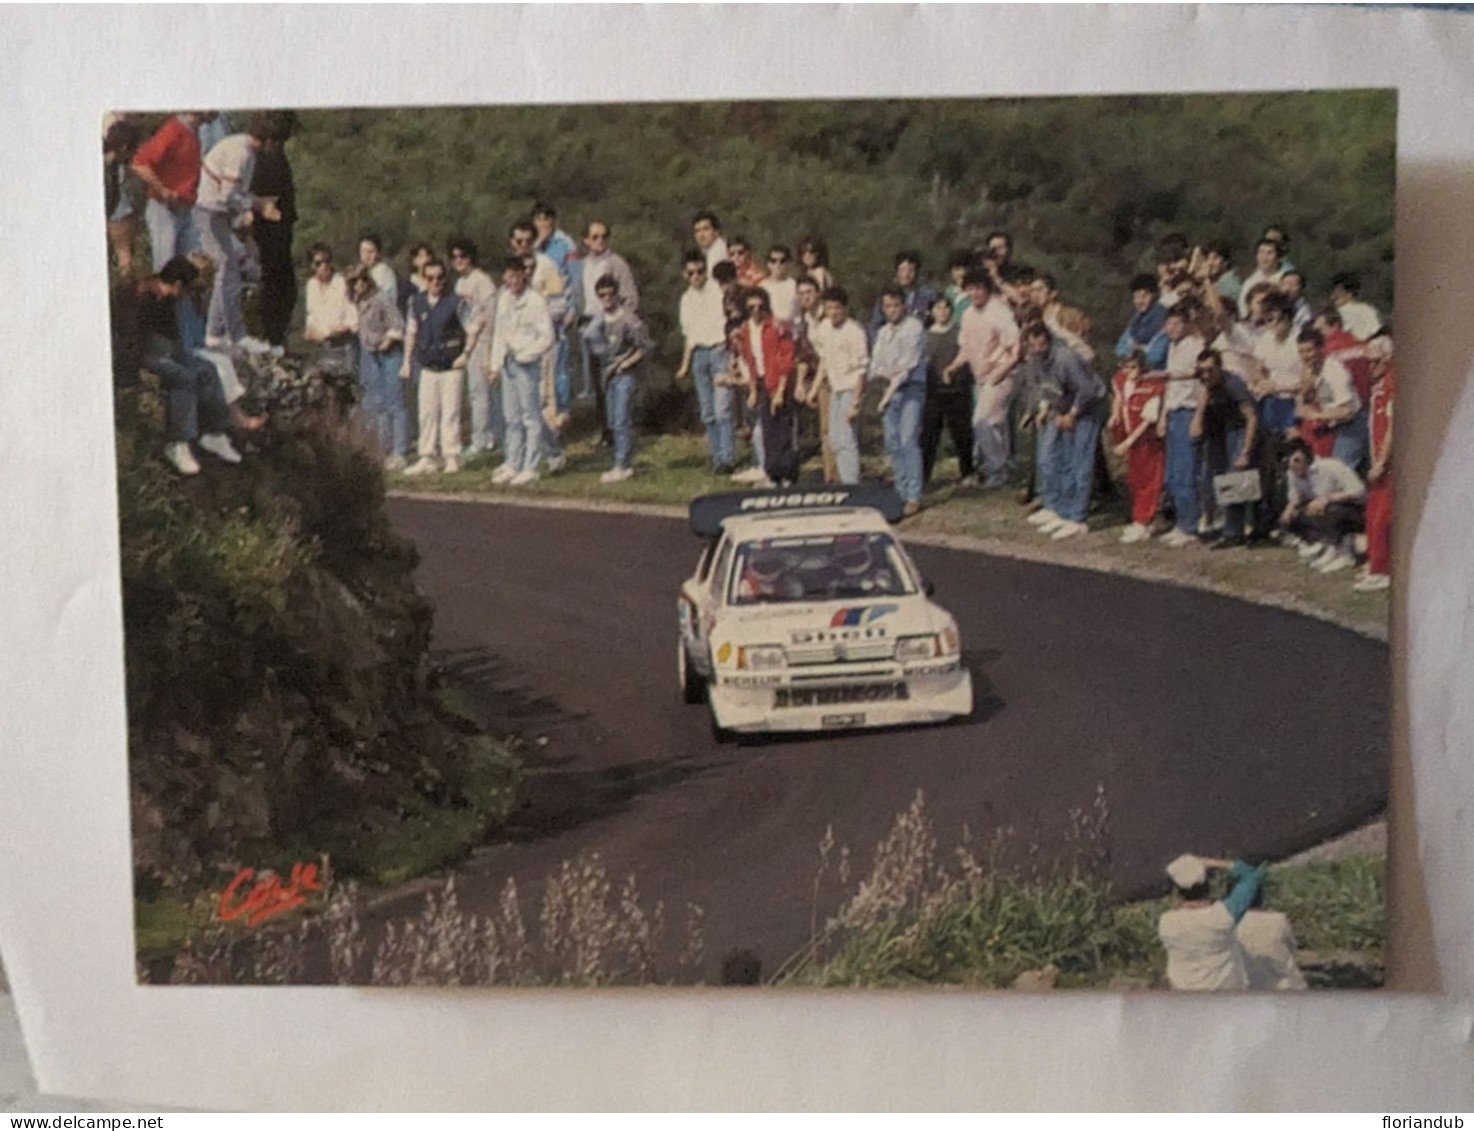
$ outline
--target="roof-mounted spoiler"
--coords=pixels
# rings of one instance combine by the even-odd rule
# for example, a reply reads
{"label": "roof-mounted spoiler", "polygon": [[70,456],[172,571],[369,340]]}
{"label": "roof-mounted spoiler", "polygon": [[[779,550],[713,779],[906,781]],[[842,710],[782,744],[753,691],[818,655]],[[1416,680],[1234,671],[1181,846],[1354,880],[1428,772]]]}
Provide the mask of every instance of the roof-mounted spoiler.
{"label": "roof-mounted spoiler", "polygon": [[892,487],[871,485],[832,485],[818,488],[715,493],[697,498],[689,505],[689,522],[694,533],[703,538],[717,537],[725,520],[734,516],[773,513],[793,513],[855,507],[869,508],[878,511],[890,524],[898,523],[902,517],[904,503]]}

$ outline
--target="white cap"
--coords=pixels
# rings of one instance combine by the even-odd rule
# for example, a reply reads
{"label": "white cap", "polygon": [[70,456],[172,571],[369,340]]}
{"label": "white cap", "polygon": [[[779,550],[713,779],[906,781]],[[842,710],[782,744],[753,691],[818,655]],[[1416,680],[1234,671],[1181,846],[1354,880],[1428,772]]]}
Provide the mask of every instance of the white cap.
{"label": "white cap", "polygon": [[1207,868],[1201,858],[1190,854],[1185,854],[1176,858],[1167,866],[1166,871],[1173,882],[1180,889],[1188,890],[1207,882]]}

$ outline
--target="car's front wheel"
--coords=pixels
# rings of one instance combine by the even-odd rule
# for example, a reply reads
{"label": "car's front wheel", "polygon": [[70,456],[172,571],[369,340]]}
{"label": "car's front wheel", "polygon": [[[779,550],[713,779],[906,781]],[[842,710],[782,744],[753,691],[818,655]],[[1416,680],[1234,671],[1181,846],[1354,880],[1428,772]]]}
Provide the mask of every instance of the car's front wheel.
{"label": "car's front wheel", "polygon": [[705,682],[690,661],[684,641],[678,641],[678,680],[682,690],[684,701],[688,704],[698,704],[705,701]]}

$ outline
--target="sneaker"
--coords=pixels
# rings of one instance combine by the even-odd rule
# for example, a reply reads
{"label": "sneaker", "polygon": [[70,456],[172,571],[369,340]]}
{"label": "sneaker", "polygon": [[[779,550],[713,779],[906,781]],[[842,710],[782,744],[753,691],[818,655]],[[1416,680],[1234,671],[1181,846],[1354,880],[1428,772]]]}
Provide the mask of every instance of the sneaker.
{"label": "sneaker", "polygon": [[1352,551],[1358,556],[1365,556],[1368,551],[1367,537],[1365,533],[1357,533],[1352,535]]}
{"label": "sneaker", "polygon": [[284,347],[279,345],[273,345],[269,351],[269,355],[272,360],[279,360],[284,357],[285,353]]}
{"label": "sneaker", "polygon": [[530,485],[540,479],[537,470],[525,469],[514,476],[508,481],[511,486],[517,487]]}
{"label": "sneaker", "polygon": [[512,466],[508,463],[502,463],[493,474],[491,479],[494,484],[506,484],[511,482],[518,474],[517,469]]}
{"label": "sneaker", "polygon": [[213,335],[207,335],[205,339],[205,345],[207,349],[221,351],[228,351],[231,347],[232,343],[229,339],[221,336]]}
{"label": "sneaker", "polygon": [[435,473],[437,469],[436,465],[429,457],[422,457],[405,471],[406,476],[421,476]]}
{"label": "sneaker", "polygon": [[1032,525],[1039,526],[1048,523],[1054,523],[1059,521],[1059,516],[1051,510],[1042,508],[1035,511],[1026,517],[1025,521]]}
{"label": "sneaker", "polygon": [[759,467],[750,467],[733,474],[731,478],[733,482],[752,483],[767,479],[765,471]]}
{"label": "sneaker", "polygon": [[1131,523],[1125,528],[1120,536],[1120,542],[1124,544],[1133,544],[1150,539],[1150,531],[1145,525],[1138,523]]}
{"label": "sneaker", "polygon": [[242,352],[253,355],[269,354],[273,348],[270,343],[251,336],[244,336],[234,344]]}
{"label": "sneaker", "polygon": [[1298,548],[1304,545],[1304,541],[1294,534],[1287,532],[1281,532],[1279,541],[1281,546],[1292,548]]}
{"label": "sneaker", "polygon": [[919,513],[922,508],[920,502],[916,500],[909,500],[904,503],[902,510],[902,517],[907,518],[912,517]]}
{"label": "sneaker", "polygon": [[1053,519],[1037,524],[1036,529],[1040,534],[1050,535],[1062,526],[1067,525],[1069,521],[1056,515]]}
{"label": "sneaker", "polygon": [[1064,520],[1058,526],[1054,527],[1050,535],[1052,540],[1060,541],[1075,537],[1081,536],[1089,532],[1088,526],[1083,522]]}
{"label": "sneaker", "polygon": [[732,464],[722,463],[716,464],[713,468],[712,474],[717,477],[730,477],[733,472]]}
{"label": "sneaker", "polygon": [[603,473],[600,477],[600,482],[606,484],[618,483],[630,479],[634,473],[632,469],[627,467],[615,467]]}
{"label": "sneaker", "polygon": [[1385,574],[1370,574],[1353,583],[1352,590],[1359,592],[1373,592],[1386,590],[1390,588],[1390,576]]}
{"label": "sneaker", "polygon": [[215,456],[224,462],[231,464],[237,464],[241,462],[242,457],[226,435],[219,433],[201,435],[197,442],[201,449]]}
{"label": "sneaker", "polygon": [[1337,572],[1354,566],[1355,560],[1351,554],[1337,550],[1333,550],[1317,562],[1314,568],[1319,572],[1327,574]]}
{"label": "sneaker", "polygon": [[980,481],[975,473],[961,477],[958,481],[956,485],[959,489],[971,489],[976,488],[980,485]]}
{"label": "sneaker", "polygon": [[461,469],[460,460],[453,456],[447,456],[444,461],[444,466],[443,470],[445,474],[457,474]]}
{"label": "sneaker", "polygon": [[475,442],[466,445],[461,449],[460,458],[469,461],[487,452],[488,449],[484,442]]}
{"label": "sneaker", "polygon": [[406,459],[401,455],[396,454],[388,457],[384,462],[384,470],[391,473],[401,471],[406,468]]}
{"label": "sneaker", "polygon": [[1212,551],[1220,551],[1247,546],[1247,540],[1242,536],[1228,536],[1224,535],[1210,542],[1208,548]]}
{"label": "sneaker", "polygon": [[555,474],[562,471],[566,466],[567,462],[567,458],[566,454],[560,454],[556,456],[548,458],[546,462],[546,470],[551,474]]}
{"label": "sneaker", "polygon": [[1196,535],[1174,528],[1161,538],[1160,544],[1169,548],[1177,549],[1197,542]]}
{"label": "sneaker", "polygon": [[177,442],[166,445],[164,452],[165,459],[182,475],[190,476],[199,474],[201,469],[192,452],[188,443],[184,442]]}
{"label": "sneaker", "polygon": [[1297,551],[1298,555],[1303,561],[1319,557],[1329,548],[1326,543],[1301,541]]}

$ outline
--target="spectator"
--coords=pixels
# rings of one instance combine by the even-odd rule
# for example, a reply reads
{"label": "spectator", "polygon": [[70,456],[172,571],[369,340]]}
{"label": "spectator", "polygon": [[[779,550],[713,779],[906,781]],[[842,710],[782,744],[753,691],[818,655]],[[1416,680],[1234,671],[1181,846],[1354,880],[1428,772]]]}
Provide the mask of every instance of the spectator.
{"label": "spectator", "polygon": [[1198,533],[1200,513],[1198,494],[1197,445],[1191,431],[1197,408],[1199,385],[1197,377],[1198,358],[1205,348],[1202,338],[1192,331],[1191,311],[1179,306],[1168,312],[1164,328],[1169,344],[1166,362],[1161,371],[1167,379],[1163,417],[1157,430],[1165,440],[1165,484],[1174,509],[1174,529],[1162,538],[1162,545],[1179,549],[1194,541]]}
{"label": "spectator", "polygon": [[730,259],[737,271],[738,283],[744,287],[759,287],[767,277],[760,264],[752,260],[749,242],[745,236],[737,235],[728,242],[728,252]]}
{"label": "spectator", "polygon": [[801,273],[813,279],[820,295],[835,285],[833,273],[829,266],[829,254],[826,241],[814,236],[807,236],[799,241],[797,248]]}
{"label": "spectator", "polygon": [[767,260],[769,275],[759,284],[768,294],[775,318],[780,322],[791,326],[798,314],[796,282],[790,275],[792,253],[786,245],[774,245],[769,251]]}
{"label": "spectator", "polygon": [[675,375],[677,382],[691,378],[695,389],[700,418],[705,429],[713,474],[730,476],[736,463],[730,386],[715,383],[723,370],[726,334],[722,287],[709,278],[706,254],[694,248],[684,256],[683,271],[688,286],[680,299],[679,321],[683,337],[683,357]]}
{"label": "spectator", "polygon": [[1117,441],[1113,452],[1127,461],[1127,484],[1130,497],[1130,522],[1122,532],[1121,542],[1131,544],[1151,538],[1150,526],[1158,510],[1165,468],[1165,447],[1157,426],[1162,415],[1166,380],[1147,371],[1143,354],[1135,351],[1124,359],[1121,369],[1112,379],[1112,402],[1110,428]]}
{"label": "spectator", "polygon": [[220,111],[212,114],[203,116],[198,127],[198,138],[202,155],[207,155],[214,146],[227,137],[238,132],[233,116],[226,112]]}
{"label": "spectator", "polygon": [[944,427],[950,435],[959,466],[958,487],[974,487],[978,481],[974,471],[972,408],[974,382],[970,368],[964,363],[961,368],[952,368],[959,352],[959,325],[953,317],[952,302],[945,296],[937,296],[931,312],[931,323],[926,336],[927,379],[921,440],[923,487],[931,481]]}
{"label": "spectator", "polygon": [[1286,227],[1280,224],[1269,224],[1262,233],[1261,239],[1271,241],[1279,246],[1281,265],[1285,271],[1291,271],[1295,269],[1295,265],[1288,257],[1290,243]]}
{"label": "spectator", "polygon": [[1277,287],[1286,269],[1283,261],[1281,244],[1275,240],[1266,238],[1260,240],[1255,249],[1255,270],[1243,283],[1244,294],[1240,301],[1240,317],[1248,317],[1250,313],[1247,302],[1247,292],[1260,282],[1267,282]]}
{"label": "spectator", "polygon": [[[461,459],[475,459],[494,450],[501,441],[506,425],[503,414],[503,399],[490,388],[499,375],[487,362],[487,347],[492,338],[492,322],[497,304],[497,287],[489,274],[479,266],[479,250],[475,242],[465,237],[455,237],[447,244],[450,263],[456,273],[454,288],[457,310],[464,336],[482,344],[481,350],[467,348],[464,367],[465,396],[470,408],[470,438],[459,454]],[[442,446],[459,445],[460,435],[458,431],[452,436],[442,439]]]}
{"label": "spectator", "polygon": [[530,288],[546,300],[553,323],[555,338],[554,347],[544,357],[539,389],[542,416],[545,424],[544,453],[555,466],[550,470],[561,470],[563,459],[559,437],[566,420],[571,399],[566,395],[559,399],[557,368],[561,338],[560,329],[565,323],[570,306],[569,295],[565,290],[563,275],[552,258],[537,249],[537,226],[531,217],[514,222],[508,234],[511,252],[521,257],[528,271]]}
{"label": "spectator", "polygon": [[1158,300],[1157,282],[1153,276],[1143,273],[1134,277],[1129,284],[1134,313],[1116,344],[1115,353],[1123,358],[1136,350],[1143,351],[1148,369],[1161,369],[1165,364],[1169,342],[1163,333],[1167,312]]}
{"label": "spectator", "polygon": [[242,274],[234,232],[235,224],[249,225],[257,212],[270,221],[282,218],[276,203],[252,195],[252,185],[257,153],[267,141],[279,139],[283,123],[277,116],[256,114],[246,132],[227,136],[204,154],[193,219],[202,247],[215,263],[216,272],[207,327],[207,344],[213,347],[237,347],[249,352],[266,352],[270,344],[246,336],[242,308]]}
{"label": "spectator", "polygon": [[1037,425],[1040,429],[1037,454],[1040,497],[1044,507],[1026,519],[1057,541],[1088,534],[1084,520],[1088,512],[1092,475],[1101,422],[1096,410],[1104,392],[1100,381],[1070,348],[1056,341],[1044,323],[1035,321],[1022,334],[1026,360],[1021,368],[1024,383],[1037,391]]}
{"label": "spectator", "polygon": [[423,273],[425,268],[436,256],[430,243],[421,242],[413,245],[409,252],[409,270],[408,281],[413,290],[410,294],[402,291],[406,308],[414,293],[425,293],[429,289]]}
{"label": "spectator", "polygon": [[148,189],[148,200],[145,206],[145,222],[149,232],[154,272],[177,255],[186,255],[197,247],[198,241],[192,225],[192,213],[200,178],[201,155],[196,131],[203,115],[195,112],[184,112],[172,116],[137,150],[132,159],[133,170]]}
{"label": "spectator", "polygon": [[226,463],[239,463],[241,458],[225,432],[230,418],[216,370],[207,361],[184,352],[178,337],[177,302],[197,276],[197,269],[181,256],[166,263],[159,273],[137,280],[124,280],[114,292],[112,314],[115,378],[120,385],[134,385],[144,367],[158,376],[165,392],[165,459],[182,475],[197,475],[201,470],[189,446],[193,443]]}
{"label": "spectator", "polygon": [[[579,262],[582,290],[579,300],[585,329],[602,308],[595,290],[595,283],[606,274],[615,277],[621,304],[633,312],[639,311],[638,289],[627,261],[610,247],[610,230],[608,225],[598,219],[588,222],[584,238],[585,252]],[[583,352],[585,379],[584,396],[595,397],[599,420],[607,421],[607,407],[604,400],[605,384],[597,368],[597,360],[586,348]],[[606,430],[600,437],[600,444],[612,443],[612,436]]]}
{"label": "spectator", "polygon": [[[869,348],[864,328],[849,316],[849,297],[843,288],[834,286],[823,293],[824,323],[813,330],[811,340],[819,359],[818,381],[821,391],[818,405],[828,418],[828,436],[833,455],[836,481],[849,486],[860,482],[860,457],[855,427],[869,364]],[[821,390],[828,391],[827,412]]]}
{"label": "spectator", "polygon": [[976,463],[980,465],[984,489],[1002,488],[1006,481],[1011,452],[1008,412],[1014,389],[1012,370],[1019,358],[1019,331],[1007,302],[999,295],[996,281],[986,271],[972,270],[963,282],[970,302],[959,323],[958,351],[944,375],[956,378],[965,367],[972,373],[975,389],[972,422]]}
{"label": "spectator", "polygon": [[1236,310],[1244,288],[1243,283],[1231,266],[1231,253],[1226,244],[1214,243],[1206,246],[1195,263],[1190,265],[1196,268],[1194,273],[1205,285],[1209,285],[1224,302],[1233,304]]}
{"label": "spectator", "polygon": [[614,466],[601,475],[600,481],[607,484],[625,481],[633,475],[633,401],[637,368],[653,349],[650,335],[639,316],[620,302],[618,284],[613,275],[606,275],[596,281],[596,293],[600,301],[600,311],[584,331],[590,352],[598,357],[606,386],[605,402],[608,407],[608,427],[613,437]]}
{"label": "spectator", "polygon": [[398,297],[398,281],[392,266],[382,257],[382,241],[378,233],[364,233],[358,240],[358,258],[360,266],[368,272],[372,279],[377,292],[385,296],[392,302]]}
{"label": "spectator", "polygon": [[965,282],[968,273],[976,268],[976,258],[970,249],[957,249],[949,256],[949,281],[943,292],[951,305],[953,312],[952,321],[954,325],[959,325],[963,314],[970,304]]}
{"label": "spectator", "polygon": [[411,298],[406,324],[405,358],[399,375],[408,379],[412,364],[419,368],[418,397],[418,461],[405,472],[410,476],[435,473],[437,453],[447,474],[459,472],[460,426],[464,372],[475,344],[462,323],[457,302],[449,293],[446,264],[433,258],[424,265],[422,275],[428,290]]}
{"label": "spectator", "polygon": [[[506,460],[493,475],[493,482],[523,487],[538,480],[545,428],[541,410],[540,386],[543,360],[556,344],[552,322],[545,299],[531,289],[528,269],[521,255],[511,255],[504,261],[502,289],[497,297],[490,365],[491,381],[501,381],[502,405],[506,423]],[[602,319],[603,303],[593,319]]]}
{"label": "spectator", "polygon": [[1062,340],[1088,364],[1095,363],[1095,352],[1088,341],[1091,325],[1089,318],[1079,309],[1065,305],[1060,298],[1057,282],[1054,276],[1046,273],[1036,276],[1028,288],[1029,298],[1039,311],[1039,315],[1055,336]]}
{"label": "spectator", "polygon": [[1344,328],[1358,340],[1364,342],[1374,336],[1381,328],[1381,317],[1373,306],[1360,300],[1361,285],[1358,275],[1347,272],[1334,275],[1330,281],[1331,301],[1340,314]]}
{"label": "spectator", "polygon": [[185,257],[198,273],[197,277],[185,287],[184,292],[176,302],[176,316],[180,346],[185,353],[209,362],[215,369],[229,416],[230,430],[247,437],[263,428],[267,420],[265,415],[248,415],[239,406],[247,391],[240,378],[233,359],[227,352],[208,349],[205,345],[207,309],[213,284],[214,263],[202,251],[196,250]]}
{"label": "spectator", "polygon": [[1324,337],[1317,329],[1307,328],[1297,336],[1297,350],[1303,367],[1300,390],[1296,405],[1296,417],[1302,426],[1317,424],[1329,429],[1333,436],[1332,455],[1353,470],[1362,471],[1367,449],[1366,418],[1349,370],[1337,359],[1326,356]]}
{"label": "spectator", "polygon": [[838,473],[830,438],[828,417],[831,392],[827,383],[821,381],[820,363],[813,337],[826,322],[820,287],[813,277],[803,274],[796,281],[798,315],[794,323],[797,364],[797,383],[795,393],[797,403],[816,409],[824,483],[838,482]]}
{"label": "spectator", "polygon": [[[925,332],[921,319],[910,312],[908,294],[898,282],[881,292],[881,310],[884,322],[875,336],[870,358],[869,377],[886,383],[879,406],[883,422],[885,441],[897,491],[903,501],[903,517],[919,513],[923,486],[923,471],[920,447],[920,431],[926,391],[926,365]],[[903,257],[898,257],[898,280]],[[913,284],[915,260],[906,259],[913,267]],[[919,287],[913,287],[913,297]]]}
{"label": "spectator", "polygon": [[[894,276],[890,288],[902,293],[906,315],[917,318],[923,331],[931,316],[931,309],[938,292],[919,277],[922,264],[920,253],[914,250],[903,250],[894,255]],[[888,321],[884,308],[884,295],[877,300],[870,322],[870,331],[872,339]]]}
{"label": "spectator", "polygon": [[314,243],[310,249],[311,274],[306,285],[306,317],[304,336],[307,340],[322,346],[322,362],[344,372],[354,372],[357,364],[355,341],[357,326],[357,311],[348,293],[344,278],[335,270],[331,251],[325,243]]}
{"label": "spectator", "polygon": [[728,244],[721,234],[721,226],[718,217],[711,211],[702,211],[697,213],[693,220],[693,236],[697,246],[703,253],[709,275],[713,272],[717,264],[729,260]]}
{"label": "spectator", "polygon": [[569,412],[572,400],[571,374],[567,333],[577,320],[576,292],[574,288],[574,266],[577,261],[576,246],[571,238],[556,226],[557,213],[551,204],[539,202],[533,206],[532,219],[537,235],[536,250],[552,261],[562,282],[562,302],[549,305],[553,317],[556,340],[554,355],[554,393],[557,416],[562,419]]}
{"label": "spectator", "polygon": [[[738,335],[748,320],[743,301],[747,290],[737,281],[737,267],[728,259],[718,263],[710,272],[712,280],[721,288],[726,333],[724,370],[714,379],[714,386],[743,391],[732,396],[732,418],[735,426],[742,418],[747,399],[745,391],[752,387],[750,376],[745,369],[737,347]],[[772,486],[766,474],[760,419],[756,419],[750,435],[753,461],[751,466],[732,475],[732,481]]]}
{"label": "spectator", "polygon": [[1308,326],[1312,320],[1312,312],[1304,294],[1305,279],[1302,273],[1297,270],[1286,269],[1279,282],[1278,288],[1291,304],[1292,318],[1292,327],[1296,332]]}
{"label": "spectator", "polygon": [[114,122],[108,127],[103,140],[105,176],[105,204],[108,240],[119,275],[127,278],[133,273],[133,246],[136,239],[137,218],[130,177],[130,168],[139,144],[141,133],[135,122],[124,119]]}
{"label": "spectator", "polygon": [[1295,399],[1301,383],[1303,367],[1297,337],[1293,332],[1293,313],[1286,297],[1276,292],[1265,295],[1259,302],[1264,329],[1254,342],[1253,356],[1257,364],[1251,386],[1260,403],[1261,420],[1267,432],[1283,436],[1295,427]]}
{"label": "spectator", "polygon": [[1300,557],[1320,572],[1335,572],[1354,565],[1354,557],[1347,543],[1351,535],[1364,529],[1365,485],[1351,468],[1335,458],[1314,457],[1308,445],[1298,438],[1288,444],[1288,502],[1280,518],[1280,527],[1300,541]]}
{"label": "spectator", "polygon": [[1390,586],[1392,504],[1393,497],[1392,427],[1396,380],[1392,360],[1390,339],[1380,337],[1371,340],[1377,351],[1372,368],[1373,383],[1370,393],[1370,452],[1371,464],[1367,477],[1367,494],[1365,516],[1367,543],[1366,574],[1353,585],[1354,590],[1365,592],[1385,590]]}
{"label": "spectator", "polygon": [[279,353],[284,349],[298,296],[295,262],[292,251],[294,226],[298,218],[293,174],[285,147],[296,128],[296,114],[287,111],[274,114],[276,127],[258,150],[251,189],[261,204],[254,209],[250,228],[260,261],[260,276],[257,304],[265,340]]}
{"label": "spectator", "polygon": [[388,472],[405,469],[408,447],[408,425],[401,379],[404,368],[405,319],[398,308],[396,287],[381,290],[371,266],[361,264],[348,279],[349,293],[356,305],[363,407]]}
{"label": "spectator", "polygon": [[995,230],[985,238],[982,266],[992,277],[999,292],[1011,307],[1016,308],[1025,297],[1019,287],[1020,268],[1013,260],[1014,247],[1011,236],[1004,231]]}
{"label": "spectator", "polygon": [[[1254,466],[1258,427],[1257,406],[1247,384],[1239,374],[1225,371],[1222,353],[1212,348],[1202,350],[1197,358],[1198,400],[1191,427],[1191,436],[1200,446],[1203,475],[1202,497],[1211,509],[1214,505],[1213,477],[1231,471],[1244,471]],[[1249,504],[1236,504],[1226,507],[1221,537],[1210,547],[1215,550],[1244,545],[1247,539],[1246,524]]]}
{"label": "spectator", "polygon": [[1250,906],[1235,928],[1235,938],[1241,950],[1247,979],[1247,989],[1258,991],[1297,991],[1307,989],[1307,984],[1298,966],[1295,954],[1295,941],[1289,920],[1283,913],[1264,909],[1264,890],[1262,884],[1256,892]]}
{"label": "spectator", "polygon": [[[1198,991],[1246,990],[1249,984],[1242,951],[1235,934],[1236,928],[1253,902],[1263,879],[1264,869],[1252,867],[1240,860],[1231,861],[1182,855],[1166,867],[1180,904],[1160,915],[1157,934],[1167,954],[1167,980],[1173,990]],[[1226,869],[1235,882],[1232,890],[1223,900],[1212,900],[1208,875],[1209,869]]]}
{"label": "spectator", "polygon": [[791,486],[797,479],[799,464],[795,441],[795,418],[793,408],[793,382],[796,360],[794,342],[789,328],[774,317],[768,292],[759,287],[747,288],[743,299],[748,321],[737,333],[737,349],[752,382],[748,395],[748,406],[758,410],[762,428],[765,472],[769,480],[781,487]]}

